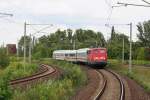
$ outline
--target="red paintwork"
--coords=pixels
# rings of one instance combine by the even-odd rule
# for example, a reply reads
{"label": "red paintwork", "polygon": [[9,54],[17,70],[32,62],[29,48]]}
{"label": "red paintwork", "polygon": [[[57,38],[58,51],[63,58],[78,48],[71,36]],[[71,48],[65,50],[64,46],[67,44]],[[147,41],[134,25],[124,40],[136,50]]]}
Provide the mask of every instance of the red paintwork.
{"label": "red paintwork", "polygon": [[106,48],[93,48],[88,51],[89,52],[88,55],[88,62],[92,63],[93,62],[105,62],[103,61],[107,62],[107,52]]}

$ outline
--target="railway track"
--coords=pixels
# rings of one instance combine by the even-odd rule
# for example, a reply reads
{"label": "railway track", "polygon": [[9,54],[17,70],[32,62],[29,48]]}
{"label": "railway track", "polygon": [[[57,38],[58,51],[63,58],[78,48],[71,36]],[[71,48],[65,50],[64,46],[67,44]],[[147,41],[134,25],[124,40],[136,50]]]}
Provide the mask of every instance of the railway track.
{"label": "railway track", "polygon": [[101,86],[101,88],[97,94],[94,98],[93,100],[125,100],[125,89],[124,84],[120,77],[115,73],[109,70],[97,70],[97,72],[101,75],[102,75],[103,86]]}
{"label": "railway track", "polygon": [[22,84],[29,84],[31,82],[37,81],[43,78],[47,77],[52,74],[56,72],[56,69],[47,65],[41,64],[40,67],[40,71],[39,72],[34,74],[30,76],[25,77],[13,80],[11,80],[9,84],[11,85],[9,86],[14,86]]}

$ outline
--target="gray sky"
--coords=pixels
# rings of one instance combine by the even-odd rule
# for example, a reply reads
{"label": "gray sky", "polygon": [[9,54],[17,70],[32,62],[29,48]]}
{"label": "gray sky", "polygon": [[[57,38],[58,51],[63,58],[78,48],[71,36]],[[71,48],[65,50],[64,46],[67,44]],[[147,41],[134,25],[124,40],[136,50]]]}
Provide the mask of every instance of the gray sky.
{"label": "gray sky", "polygon": [[[5,43],[16,43],[17,39],[19,39],[22,34],[23,36],[23,24],[25,20],[28,23],[36,23],[53,24],[54,26],[47,29],[45,32],[52,32],[59,28],[63,29],[70,28],[75,29],[79,28],[92,29],[96,31],[101,31],[104,35],[106,39],[110,37],[110,28],[106,27],[105,24],[127,24],[131,22],[133,23],[133,40],[136,40],[136,35],[138,32],[136,26],[138,22],[141,22],[146,21],[150,19],[150,6],[149,8],[128,6],[129,7],[110,8],[111,5],[116,5],[117,2],[135,3],[138,4],[146,4],[141,0],[1,0],[0,3],[0,12],[11,13],[15,15],[12,17],[4,17],[0,16],[0,44]],[[129,26],[123,25],[125,26],[121,25],[115,27],[117,31],[125,33],[127,35],[129,35]],[[28,26],[27,29],[27,34],[33,33],[37,30],[48,26]],[[107,20],[111,12],[112,11],[109,22],[108,20]],[[41,33],[37,35],[40,36],[44,34],[45,33]]]}

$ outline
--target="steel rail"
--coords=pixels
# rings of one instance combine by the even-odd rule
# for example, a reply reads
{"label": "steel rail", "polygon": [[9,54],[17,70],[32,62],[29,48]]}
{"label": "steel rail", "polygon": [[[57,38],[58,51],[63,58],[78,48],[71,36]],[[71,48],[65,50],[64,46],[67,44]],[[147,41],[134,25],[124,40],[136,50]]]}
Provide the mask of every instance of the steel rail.
{"label": "steel rail", "polygon": [[[48,72],[50,69],[49,70],[48,65],[41,64],[43,65],[41,65],[43,68],[44,69],[40,72],[33,75],[21,78],[13,80],[11,80],[9,84],[12,85],[14,85],[26,82],[32,81],[38,79],[43,78],[57,71],[55,70],[57,69],[53,68],[53,71],[52,71],[48,73]],[[45,75],[45,73],[46,73],[46,74]]]}
{"label": "steel rail", "polygon": [[119,76],[115,73],[109,70],[105,70],[111,73],[116,77],[119,82],[120,86],[120,99],[118,100],[125,100],[125,87],[123,82]]}
{"label": "steel rail", "polygon": [[104,93],[107,83],[107,81],[104,75],[101,71],[97,70],[98,73],[102,75],[103,79],[103,84],[102,88],[99,92],[95,97],[94,100],[99,100],[103,93]]}
{"label": "steel rail", "polygon": [[14,81],[22,80],[27,78],[31,78],[29,77],[33,76],[31,77],[35,76],[45,73],[47,70],[48,72],[48,67],[44,66],[45,65],[40,65],[40,71],[30,76],[28,76],[24,77],[11,80],[11,82]]}
{"label": "steel rail", "polygon": [[[120,85],[120,95],[119,100],[125,100],[125,89],[123,81],[121,80],[117,74],[109,70],[104,70],[110,73],[115,76],[118,81]],[[103,94],[105,90],[107,84],[107,80],[103,73],[99,70],[96,71],[99,72],[103,77],[103,85],[101,91],[99,91],[99,92],[95,97],[93,100],[100,100],[100,98]]]}

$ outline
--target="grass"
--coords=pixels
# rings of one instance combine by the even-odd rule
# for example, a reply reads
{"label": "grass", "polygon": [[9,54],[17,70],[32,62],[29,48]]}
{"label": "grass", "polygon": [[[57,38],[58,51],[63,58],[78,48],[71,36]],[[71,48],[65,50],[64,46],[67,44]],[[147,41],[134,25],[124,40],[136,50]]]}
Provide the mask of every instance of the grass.
{"label": "grass", "polygon": [[[132,73],[129,73],[128,70],[128,65],[122,65],[119,61],[115,60],[109,60],[109,62],[108,67],[124,75],[126,75],[137,82],[138,83],[148,92],[150,92],[150,67],[135,66],[132,67]],[[143,64],[145,64],[144,62]],[[141,65],[141,62],[140,63]]]}
{"label": "grass", "polygon": [[138,65],[150,65],[150,61],[140,60],[133,60],[133,62],[132,60],[133,64]]}
{"label": "grass", "polygon": [[[132,60],[132,64],[135,65],[149,65],[150,67],[150,61],[146,60]],[[108,61],[115,63],[119,63],[123,61],[120,59],[119,60],[115,59],[109,59]],[[124,64],[128,64],[128,60],[126,60],[125,59]]]}
{"label": "grass", "polygon": [[3,71],[2,68],[1,70],[0,68],[0,75]]}
{"label": "grass", "polygon": [[73,96],[73,83],[72,81],[68,79],[63,79],[65,80],[60,80],[54,81],[50,80],[46,83],[41,84],[31,88],[26,91],[21,92],[18,90],[16,90],[14,95],[13,96],[12,100],[65,100],[69,99],[72,94]]}
{"label": "grass", "polygon": [[24,64],[21,62],[11,62],[9,66],[7,68],[3,69],[1,69],[0,78],[0,100],[10,100],[11,97],[13,93],[12,89],[8,86],[10,85],[8,85],[10,80],[26,76],[28,76],[36,72],[38,68],[36,67],[38,67],[37,64],[25,64],[25,67]]}
{"label": "grass", "polygon": [[2,74],[2,77],[4,75],[5,76],[9,75],[9,80],[10,80],[23,77],[31,75],[37,71],[38,67],[38,65],[36,64],[30,64],[26,63],[24,67],[24,64],[21,62],[11,62],[11,63],[7,68],[3,70],[1,74]]}
{"label": "grass", "polygon": [[43,59],[45,60],[41,60],[40,62],[45,64],[54,65],[60,68],[64,71],[64,73],[59,79],[55,80],[50,80],[47,82],[41,83],[43,84],[38,84],[31,88],[30,86],[27,90],[27,91],[28,92],[24,91],[22,93],[20,89],[15,90],[13,95],[12,100],[45,100],[68,100],[75,94],[77,89],[86,84],[87,80],[86,75],[84,72],[82,72],[79,66],[71,63],[69,62],[64,61],[60,61],[49,59]]}

